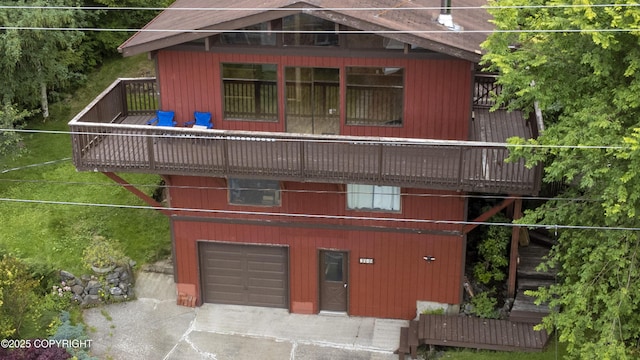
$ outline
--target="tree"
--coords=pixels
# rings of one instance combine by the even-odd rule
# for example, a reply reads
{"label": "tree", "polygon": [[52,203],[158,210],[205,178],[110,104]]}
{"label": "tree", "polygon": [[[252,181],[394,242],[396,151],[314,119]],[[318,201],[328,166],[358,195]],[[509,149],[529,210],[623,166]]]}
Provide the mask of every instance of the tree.
{"label": "tree", "polygon": [[0,59],[0,71],[3,75],[0,81],[0,99],[2,103],[17,103],[21,108],[34,109],[39,103],[44,118],[48,118],[48,89],[63,87],[81,75],[73,69],[83,62],[83,54],[77,51],[83,36],[83,32],[70,30],[35,30],[22,28],[76,28],[82,24],[83,11],[75,10],[37,8],[37,6],[76,6],[82,3],[78,0],[0,0],[0,5],[29,6],[34,8],[8,8],[0,10],[0,23],[10,29],[0,30],[0,51],[3,55]]}
{"label": "tree", "polygon": [[19,111],[10,105],[5,105],[0,107],[0,129],[8,129],[10,130],[0,131],[0,160],[4,158],[12,158],[17,156],[21,153],[23,149],[21,145],[22,138],[19,133],[12,130],[20,127],[25,118],[31,114],[27,111]]}
{"label": "tree", "polygon": [[[85,2],[87,6],[107,6],[115,9],[107,10],[98,12],[92,21],[94,22],[96,27],[115,29],[137,29],[141,28],[145,25],[155,16],[160,12],[157,10],[117,10],[114,8],[142,8],[146,7],[153,8],[160,8],[168,6],[175,0],[90,0]],[[107,31],[87,34],[88,39],[93,42],[93,47],[94,51],[104,57],[112,56],[117,54],[117,47],[123,43],[133,33],[123,31],[119,32]]]}
{"label": "tree", "polygon": [[[553,248],[547,266],[556,266],[559,272],[558,284],[535,292],[539,300],[549,302],[553,310],[551,315],[544,319],[544,327],[558,329],[561,342],[567,342],[570,357],[585,359],[614,359],[637,358],[640,354],[640,271],[640,231],[640,220],[637,212],[640,207],[640,72],[640,9],[637,4],[609,5],[611,1],[492,0],[489,4],[498,31],[489,36],[483,46],[487,53],[482,61],[488,70],[499,72],[503,90],[497,102],[532,112],[534,102],[538,102],[545,118],[546,128],[537,140],[512,139],[514,157],[525,156],[529,165],[545,163],[545,182],[563,182],[569,186],[556,199],[526,213],[521,223],[571,226],[559,231],[558,245]],[[558,6],[569,3],[575,6]]]}

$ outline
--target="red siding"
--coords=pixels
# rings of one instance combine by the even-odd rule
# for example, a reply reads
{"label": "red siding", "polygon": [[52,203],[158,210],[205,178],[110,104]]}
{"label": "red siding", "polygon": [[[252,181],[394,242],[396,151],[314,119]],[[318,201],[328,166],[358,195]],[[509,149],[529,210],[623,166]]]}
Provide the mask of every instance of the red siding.
{"label": "red siding", "polygon": [[[318,249],[331,249],[349,251],[349,314],[355,316],[367,316],[410,319],[416,316],[416,300],[422,300],[449,303],[460,303],[460,292],[462,239],[458,237],[357,231],[347,231],[210,223],[174,220],[176,247],[176,262],[181,265],[178,269],[178,282],[196,285],[200,289],[197,264],[196,240],[288,245],[290,254],[290,296],[291,308],[298,303],[312,303],[314,312],[318,312]],[[374,258],[374,265],[358,264],[359,257]],[[434,256],[437,260],[428,264],[421,258],[426,255]]]}
{"label": "red siding", "polygon": [[[468,138],[468,125],[470,117],[471,85],[471,63],[463,60],[445,59],[436,60],[422,59],[375,59],[232,54],[221,54],[197,52],[160,51],[157,57],[163,108],[176,110],[177,120],[182,123],[190,120],[194,110],[213,112],[217,128],[232,130],[267,131],[284,131],[284,116],[281,110],[280,122],[222,121],[220,64],[227,62],[265,63],[280,64],[280,78],[284,66],[334,67],[341,68],[348,66],[372,66],[403,67],[405,71],[405,95],[404,126],[400,128],[394,127],[366,126],[348,126],[341,122],[341,135],[352,135],[448,139],[464,140]],[[280,108],[285,108],[281,99]]]}
{"label": "red siding", "polygon": [[[376,231],[360,229],[338,229],[297,226],[267,226],[251,224],[232,224],[194,219],[173,219],[173,225],[178,282],[182,284],[194,284],[199,291],[197,241],[217,241],[260,244],[276,244],[289,246],[290,274],[290,301],[292,312],[306,307],[318,312],[318,249],[330,249],[349,251],[350,315],[409,319],[415,317],[417,300],[456,304],[460,302],[464,238],[457,236]],[[306,190],[311,192],[283,192],[281,206],[276,208],[266,207],[231,206],[227,204],[227,192],[218,179],[190,177],[170,177],[171,189],[171,205],[178,208],[261,211],[268,212],[383,217],[387,214],[354,212],[345,209],[345,196],[337,185],[285,183],[285,190]],[[464,215],[464,201],[456,197],[437,197],[446,193],[428,194],[422,191],[403,189],[403,196],[401,213],[392,216],[423,219],[462,220]],[[189,214],[202,217],[227,218],[241,217],[253,219],[266,218],[276,221],[328,224],[399,227],[410,228],[452,230],[456,227],[430,224],[399,224],[388,222],[324,219],[299,219],[241,215],[226,213],[194,213]],[[360,257],[374,258],[374,265],[362,265],[357,262]],[[421,258],[427,255],[436,257],[436,261],[429,263]]]}

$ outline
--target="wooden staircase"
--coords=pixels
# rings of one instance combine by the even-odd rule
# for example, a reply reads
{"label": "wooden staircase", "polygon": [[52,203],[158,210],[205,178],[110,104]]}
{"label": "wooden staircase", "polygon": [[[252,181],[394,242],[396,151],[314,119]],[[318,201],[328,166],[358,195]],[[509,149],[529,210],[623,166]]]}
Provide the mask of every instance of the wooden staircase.
{"label": "wooden staircase", "polygon": [[525,290],[536,290],[540,287],[545,286],[550,286],[556,282],[556,272],[553,268],[543,272],[537,270],[538,265],[544,261],[544,257],[549,254],[550,249],[554,242],[550,236],[542,232],[534,230],[529,233],[530,242],[526,245],[521,245],[519,249],[519,261],[517,271],[517,287],[515,299],[510,313],[509,320],[516,322],[524,322],[537,324],[541,322],[542,318],[549,314],[549,309],[546,304],[536,305],[533,297],[525,295]]}

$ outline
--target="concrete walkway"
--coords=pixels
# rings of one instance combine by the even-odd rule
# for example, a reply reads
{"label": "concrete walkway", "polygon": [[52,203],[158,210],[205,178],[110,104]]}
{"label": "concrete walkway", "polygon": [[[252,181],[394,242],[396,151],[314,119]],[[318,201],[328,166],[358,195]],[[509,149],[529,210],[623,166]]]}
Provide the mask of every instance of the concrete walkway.
{"label": "concrete walkway", "polygon": [[237,360],[250,359],[273,360],[288,359],[293,360],[306,359],[313,360],[326,359],[385,360],[398,358],[391,353],[398,348],[400,328],[407,325],[408,321],[329,315],[310,315],[290,314],[286,310],[254,307],[208,304],[195,308],[177,306],[172,276],[158,273],[142,272],[138,275],[136,288],[138,299],[130,302],[105,306],[86,310],[84,316],[92,341],[91,353],[101,359],[194,359]]}

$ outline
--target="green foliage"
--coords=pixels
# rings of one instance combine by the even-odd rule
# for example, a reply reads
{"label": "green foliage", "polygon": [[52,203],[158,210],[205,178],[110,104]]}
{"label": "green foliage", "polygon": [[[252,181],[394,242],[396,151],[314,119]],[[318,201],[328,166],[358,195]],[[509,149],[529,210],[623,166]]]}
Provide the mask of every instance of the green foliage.
{"label": "green foliage", "polygon": [[421,312],[421,314],[430,315],[443,315],[445,312],[443,308],[438,308],[434,309],[426,309]]}
{"label": "green foliage", "polygon": [[[84,63],[83,54],[77,51],[83,36],[82,32],[76,31],[20,29],[24,27],[65,28],[79,27],[84,21],[84,12],[78,10],[56,9],[23,9],[0,9],[0,23],[14,28],[0,32],[0,51],[3,55],[0,59],[0,71],[3,75],[0,84],[0,99],[5,103],[17,103],[21,108],[34,109],[40,102],[41,89],[43,85],[50,89],[57,89],[67,86],[82,75],[74,69]],[[29,6],[75,6],[83,4],[80,0],[0,0],[0,5]]]}
{"label": "green foliage", "polygon": [[93,267],[103,268],[116,265],[121,263],[126,259],[121,245],[117,240],[109,239],[99,235],[94,235],[89,243],[83,252],[83,261],[86,267],[90,269]]}
{"label": "green foliage", "polygon": [[[96,27],[118,29],[137,29],[141,28],[155,16],[160,12],[157,10],[114,10],[95,12],[91,21]],[[90,46],[93,54],[97,54],[102,58],[107,58],[117,54],[117,48],[133,33],[124,31],[120,32],[108,31],[102,32],[95,32],[87,34],[88,39],[85,44]],[[140,7],[159,8],[169,6],[174,0],[94,0],[93,4],[98,4],[102,6],[114,7]]]}
{"label": "green foliage", "polygon": [[[499,71],[503,92],[497,100],[512,107],[531,110],[534,101],[538,101],[545,117],[546,129],[538,139],[528,142],[539,147],[524,147],[525,141],[513,139],[513,157],[526,157],[528,164],[542,163],[546,165],[544,178],[546,182],[560,181],[571,185],[561,197],[525,214],[522,223],[559,224],[579,227],[561,230],[558,245],[553,249],[547,266],[555,265],[559,270],[559,284],[534,292],[541,301],[548,301],[554,309],[562,309],[543,321],[547,328],[557,327],[561,341],[566,343],[570,358],[593,359],[626,359],[640,357],[640,301],[633,295],[640,293],[640,286],[637,253],[640,233],[634,231],[591,229],[582,227],[640,228],[637,211],[640,207],[640,178],[638,174],[640,119],[640,26],[640,9],[635,6],[617,6],[599,1],[575,1],[569,3],[583,6],[563,7],[520,7],[524,5],[555,5],[556,1],[534,0],[502,0],[489,3],[502,7],[490,9],[498,29],[511,30],[520,28],[524,32],[495,32],[483,45],[487,52],[483,62],[490,70]],[[571,32],[556,31],[564,29],[575,30]]]}
{"label": "green foliage", "polygon": [[39,316],[39,310],[33,306],[37,299],[35,291],[39,284],[38,280],[32,277],[26,264],[12,256],[4,255],[0,261],[0,338],[19,338],[23,324],[27,321],[29,317],[34,318]]}
{"label": "green foliage", "polygon": [[[508,256],[507,251],[511,235],[511,228],[504,226],[487,226],[486,232],[480,241],[478,248],[478,260],[473,268],[474,277],[479,283],[487,285],[492,282],[496,282],[503,281],[506,277],[506,268],[508,264]],[[501,214],[496,214],[488,221],[500,223],[508,223],[511,221]]]}
{"label": "green foliage", "polygon": [[[60,313],[59,324],[54,334],[49,338],[55,340],[85,340],[90,339],[86,333],[84,325],[80,323],[73,324],[69,313],[65,311]],[[87,349],[80,347],[71,347],[66,349],[71,355],[72,353],[74,359],[83,359],[90,360],[97,358],[92,357],[87,353]]]}
{"label": "green foliage", "polygon": [[[24,148],[20,146],[22,141],[22,137],[18,132],[12,131],[0,131],[0,160],[6,157],[12,159],[14,159],[20,155],[24,150]],[[31,115],[31,113],[27,111],[19,111],[13,105],[5,104],[0,106],[0,128],[5,129],[21,129],[25,118]]]}
{"label": "green foliage", "polygon": [[496,308],[497,306],[497,300],[494,295],[493,291],[486,291],[476,295],[471,299],[471,303],[473,306],[473,314],[479,317],[484,318],[496,319],[499,318],[499,313]]}

